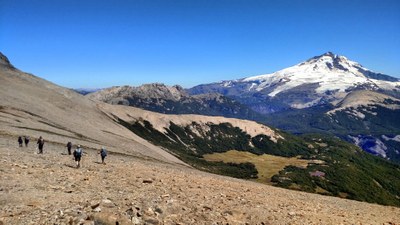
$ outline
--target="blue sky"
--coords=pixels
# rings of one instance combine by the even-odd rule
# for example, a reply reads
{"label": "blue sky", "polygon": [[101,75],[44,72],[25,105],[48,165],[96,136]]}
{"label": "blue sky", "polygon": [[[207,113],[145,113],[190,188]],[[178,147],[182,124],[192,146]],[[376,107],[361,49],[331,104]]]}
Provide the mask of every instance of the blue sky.
{"label": "blue sky", "polygon": [[345,56],[360,63],[370,69],[400,78],[400,0],[266,0],[262,1],[250,0],[157,0],[109,0],[0,0],[0,49],[17,68],[67,87],[105,87],[117,85],[138,85],[146,83],[159,82],[170,85],[179,84],[185,87],[189,87],[199,84],[239,78],[273,72],[295,64],[328,51]]}

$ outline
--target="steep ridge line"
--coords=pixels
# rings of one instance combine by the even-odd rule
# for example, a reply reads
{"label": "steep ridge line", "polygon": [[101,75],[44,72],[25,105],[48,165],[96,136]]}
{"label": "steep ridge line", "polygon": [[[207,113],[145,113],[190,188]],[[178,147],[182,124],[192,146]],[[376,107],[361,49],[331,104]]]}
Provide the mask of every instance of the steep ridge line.
{"label": "steep ridge line", "polygon": [[[44,136],[47,140],[51,140],[59,143],[65,143],[71,141],[95,148],[99,148],[103,145],[116,152],[147,156],[164,161],[179,163],[183,163],[175,157],[141,138],[131,132],[111,119],[105,113],[98,109],[96,103],[71,90],[56,85],[30,74],[24,73],[16,69],[5,66],[0,66],[0,88],[1,112],[12,113],[0,118],[0,130],[13,135],[27,135],[33,137]],[[118,133],[120,136],[109,135],[109,133]]]}

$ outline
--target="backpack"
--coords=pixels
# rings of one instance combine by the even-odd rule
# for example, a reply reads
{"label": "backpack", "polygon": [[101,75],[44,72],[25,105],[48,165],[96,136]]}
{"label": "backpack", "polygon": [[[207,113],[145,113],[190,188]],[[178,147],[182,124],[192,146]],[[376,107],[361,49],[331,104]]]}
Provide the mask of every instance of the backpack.
{"label": "backpack", "polygon": [[106,155],[107,157],[107,153],[106,149],[102,149],[101,152],[101,156],[105,157]]}
{"label": "backpack", "polygon": [[74,152],[74,156],[77,157],[81,157],[82,153],[82,149],[80,148],[76,149]]}

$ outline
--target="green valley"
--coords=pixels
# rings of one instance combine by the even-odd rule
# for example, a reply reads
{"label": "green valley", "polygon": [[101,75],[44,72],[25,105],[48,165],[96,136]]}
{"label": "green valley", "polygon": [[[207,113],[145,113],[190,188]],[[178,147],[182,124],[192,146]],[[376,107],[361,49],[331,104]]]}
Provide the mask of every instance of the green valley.
{"label": "green valley", "polygon": [[234,127],[229,123],[223,123],[217,124],[209,123],[205,125],[194,122],[185,126],[180,126],[171,121],[169,127],[165,127],[165,132],[161,132],[153,127],[151,122],[138,119],[129,122],[119,119],[120,123],[136,134],[155,144],[163,147],[190,165],[201,170],[244,179],[251,179],[281,187],[321,194],[341,197],[380,204],[400,206],[400,167],[383,159],[366,153],[356,146],[336,138],[323,135],[315,135],[295,136],[276,130],[274,131],[282,137],[274,142],[267,135],[259,134],[253,137],[238,127]]}

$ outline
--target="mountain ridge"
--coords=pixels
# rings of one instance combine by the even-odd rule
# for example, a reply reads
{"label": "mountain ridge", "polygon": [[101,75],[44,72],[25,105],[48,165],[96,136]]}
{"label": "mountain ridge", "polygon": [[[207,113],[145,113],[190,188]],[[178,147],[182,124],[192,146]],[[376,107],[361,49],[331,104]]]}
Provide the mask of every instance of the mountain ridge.
{"label": "mountain ridge", "polygon": [[257,118],[262,116],[241,103],[223,95],[216,93],[208,93],[196,95],[189,95],[185,89],[178,85],[168,86],[161,83],[154,83],[150,84],[145,84],[137,87],[125,85],[126,86],[118,86],[104,89],[84,96],[90,99],[106,102],[112,104],[127,105],[161,113],[172,114],[197,114],[213,116],[222,116],[232,118],[250,119],[254,120]]}
{"label": "mountain ridge", "polygon": [[[319,105],[329,103],[334,103],[343,99],[347,93],[357,89],[372,90],[380,92],[384,91],[388,94],[396,97],[400,96],[400,79],[377,73],[363,67],[359,64],[344,57],[329,52],[273,73],[255,76],[239,79],[199,85],[188,90],[189,94],[211,93],[213,92],[220,93],[233,98],[245,104],[247,102],[252,99],[258,99],[257,102],[274,105],[279,102],[286,107],[295,108],[307,108],[315,105]],[[280,112],[279,108],[272,108],[263,110],[257,109],[257,105],[247,104],[256,111],[263,113],[267,113]],[[303,96],[301,99],[293,95],[298,95],[299,89]]]}
{"label": "mountain ridge", "polygon": [[[400,124],[396,122],[400,114],[400,83],[398,78],[374,72],[355,62],[331,52],[316,56],[290,67],[268,74],[221,82],[199,85],[188,90],[189,94],[210,93],[220,93],[232,98],[266,117],[257,117],[258,121],[296,134],[313,133],[332,133],[343,139],[358,145],[368,152],[387,158],[396,162],[400,162],[399,152],[400,143],[384,139],[381,135],[397,136],[400,131]],[[355,108],[348,107],[340,108],[340,106],[354,96],[367,101],[360,100]],[[368,93],[369,99],[365,99],[360,93]],[[373,98],[387,101],[374,102]],[[347,135],[351,135],[350,139]]]}
{"label": "mountain ridge", "polygon": [[[71,90],[52,83],[31,74],[25,73],[17,69],[11,68],[6,65],[0,65],[0,96],[1,100],[0,109],[1,127],[0,132],[11,135],[20,135],[22,134],[31,136],[32,140],[41,134],[47,137],[44,139],[51,139],[56,142],[65,143],[69,141],[78,142],[83,145],[99,148],[103,145],[114,151],[124,153],[128,152],[146,157],[152,157],[156,159],[180,163],[180,161],[171,155],[160,149],[150,144],[143,139],[133,134],[113,121],[101,111],[98,108],[99,104],[105,104],[100,102],[94,102]],[[123,146],[119,143],[130,143],[134,148]]]}
{"label": "mountain ridge", "polygon": [[[169,114],[197,114],[254,120],[264,124],[271,125],[290,132],[301,134],[313,132],[334,134],[363,148],[367,151],[381,156],[396,162],[400,161],[396,142],[382,139],[382,135],[394,136],[399,134],[400,125],[395,122],[390,122],[400,115],[398,95],[399,91],[393,90],[382,90],[373,82],[395,85],[400,82],[389,81],[397,78],[389,78],[381,74],[370,71],[359,64],[344,57],[329,52],[322,55],[313,57],[292,67],[271,74],[251,77],[214,84],[219,91],[215,92],[208,90],[193,93],[192,89],[184,89],[179,86],[167,86],[159,83],[142,85],[138,87],[124,86],[108,88],[91,94],[86,97],[114,104],[128,105],[152,111]],[[285,85],[291,81],[292,77],[296,77],[300,67],[302,71],[317,73],[318,77],[324,81],[328,88],[335,87],[340,83],[342,90],[329,90],[321,92],[317,90],[321,87],[320,82],[314,81],[315,75],[308,77],[307,73],[300,74],[301,79],[312,83],[302,83],[290,89],[275,93],[274,89]],[[264,84],[266,79],[272,78],[276,73],[280,83],[275,85]],[[358,137],[365,138],[371,143],[371,134],[377,144],[360,144],[364,141],[355,141]],[[363,84],[352,84],[354,76],[356,80],[366,80],[371,82]],[[352,98],[353,108],[343,105]],[[344,76],[350,76],[346,83],[341,84]],[[375,146],[385,146],[378,151],[374,150]],[[373,78],[379,78],[382,80],[372,82]],[[359,98],[358,103],[354,105],[356,99]],[[262,88],[258,91],[256,85]],[[325,77],[325,73],[332,73]],[[349,89],[347,85],[353,85]],[[200,85],[200,90],[204,87]]]}
{"label": "mountain ridge", "polygon": [[[207,123],[208,117],[202,117],[206,121],[196,124],[186,118],[197,119],[192,114],[185,117],[167,115],[177,119],[160,121],[162,115],[126,106],[115,106],[85,98],[80,94],[29,74],[0,65],[0,154],[2,158],[0,188],[0,223],[11,224],[115,224],[206,223],[259,224],[264,223],[275,225],[290,223],[328,224],[368,222],[379,223],[397,221],[399,216],[397,208],[287,190],[193,170],[169,151],[180,150],[190,153],[197,152],[198,161],[206,150],[215,150],[225,151],[234,148],[241,150],[254,150],[258,154],[265,152],[276,154],[294,156],[301,153],[310,159],[321,150],[323,160],[333,167],[312,163],[305,168],[287,167],[273,179],[283,187],[290,188],[290,179],[300,183],[299,190],[318,191],[322,185],[329,194],[339,196],[345,191],[349,198],[392,205],[400,204],[393,194],[398,188],[396,166],[380,159],[366,154],[355,147],[334,139],[326,143],[324,138],[301,139],[274,129],[268,129],[249,121],[236,127],[226,123],[234,120],[212,117],[213,120],[223,120],[220,124]],[[258,172],[251,163],[233,164],[218,162],[211,162],[199,166],[211,165],[233,175],[252,177]],[[75,163],[66,152],[65,143],[70,140],[84,148],[81,168],[76,168]],[[339,175],[348,172],[346,164],[350,164],[356,173],[330,180],[338,173],[326,172],[327,180],[309,174],[338,169]],[[35,154],[35,140],[40,134],[46,139],[44,154]],[[18,147],[16,140],[21,135],[31,136],[31,144],[27,147]],[[103,145],[110,151],[105,164],[100,164],[98,151]],[[348,187],[328,183],[347,184],[339,179],[360,177],[361,187],[354,182]],[[254,131],[253,125],[259,127],[262,133],[270,132],[284,136],[284,140],[276,135],[276,141]],[[374,170],[395,177],[388,181]],[[160,141],[175,147],[167,151]],[[155,121],[146,122],[147,116],[152,116]],[[364,187],[372,187],[373,195]],[[373,211],[378,215],[362,214]],[[343,156],[330,154],[343,152]],[[345,160],[338,163],[338,157]],[[337,149],[342,144],[345,148]],[[373,171],[365,170],[372,167]]]}
{"label": "mountain ridge", "polygon": [[0,52],[0,65],[2,65],[6,67],[12,68],[14,69],[15,67],[11,64],[9,60],[4,54]]}

